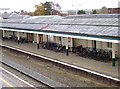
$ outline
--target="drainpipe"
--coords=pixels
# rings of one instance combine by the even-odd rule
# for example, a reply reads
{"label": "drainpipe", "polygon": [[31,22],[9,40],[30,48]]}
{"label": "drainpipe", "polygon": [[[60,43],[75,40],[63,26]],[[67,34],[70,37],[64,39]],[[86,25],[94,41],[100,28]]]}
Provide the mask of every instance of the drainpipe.
{"label": "drainpipe", "polygon": [[4,42],[5,33],[4,29],[3,32],[2,36]]}

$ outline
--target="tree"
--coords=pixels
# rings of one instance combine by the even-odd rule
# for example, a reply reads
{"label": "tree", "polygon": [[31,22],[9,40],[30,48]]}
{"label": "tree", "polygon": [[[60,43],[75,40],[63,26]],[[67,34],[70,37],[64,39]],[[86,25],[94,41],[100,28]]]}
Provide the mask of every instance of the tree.
{"label": "tree", "polygon": [[97,14],[97,11],[95,10],[93,10],[92,14]]}
{"label": "tree", "polygon": [[60,11],[61,8],[58,3],[56,4],[53,2],[45,2],[44,7],[45,5],[44,9],[45,7],[45,15],[52,15],[54,11],[55,12],[56,10],[56,12]]}
{"label": "tree", "polygon": [[35,9],[34,15],[44,15],[45,12],[44,3],[40,3],[39,5],[35,5],[36,11]]}
{"label": "tree", "polygon": [[77,14],[85,14],[87,13],[83,10],[79,10]]}
{"label": "tree", "polygon": [[[52,2],[46,2],[44,3],[40,3],[40,5],[35,5],[36,10],[34,12],[35,15],[51,15],[56,13],[60,13],[59,12],[61,8],[58,3],[56,4]],[[53,14],[53,12],[54,12],[54,13]]]}
{"label": "tree", "polygon": [[52,11],[52,2],[45,2],[44,7],[45,11],[45,15],[50,15]]}

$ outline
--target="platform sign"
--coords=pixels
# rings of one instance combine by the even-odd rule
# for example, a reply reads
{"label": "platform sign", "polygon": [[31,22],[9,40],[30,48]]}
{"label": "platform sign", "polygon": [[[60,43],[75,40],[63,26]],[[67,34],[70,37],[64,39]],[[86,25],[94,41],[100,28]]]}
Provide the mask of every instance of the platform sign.
{"label": "platform sign", "polygon": [[71,43],[71,39],[72,38],[68,37],[68,44],[70,47]]}
{"label": "platform sign", "polygon": [[[62,45],[66,45],[65,41],[65,37],[61,37],[61,41]],[[71,44],[71,39],[73,38],[68,37],[68,44],[69,48]]]}

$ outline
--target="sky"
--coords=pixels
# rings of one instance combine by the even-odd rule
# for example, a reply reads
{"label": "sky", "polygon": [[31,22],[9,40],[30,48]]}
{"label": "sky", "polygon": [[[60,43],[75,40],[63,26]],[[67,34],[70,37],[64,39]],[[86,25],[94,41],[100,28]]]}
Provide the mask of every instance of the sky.
{"label": "sky", "polygon": [[1,0],[0,3],[0,8],[10,8],[9,12],[10,11],[17,11],[24,10],[28,12],[32,12],[36,9],[35,8],[34,6],[39,4],[39,3],[48,1],[52,1],[59,4],[61,6],[61,10],[63,11],[68,10],[72,10],[87,9],[99,9],[103,7],[104,6],[106,6],[108,8],[116,8],[118,7],[118,3],[120,0]]}

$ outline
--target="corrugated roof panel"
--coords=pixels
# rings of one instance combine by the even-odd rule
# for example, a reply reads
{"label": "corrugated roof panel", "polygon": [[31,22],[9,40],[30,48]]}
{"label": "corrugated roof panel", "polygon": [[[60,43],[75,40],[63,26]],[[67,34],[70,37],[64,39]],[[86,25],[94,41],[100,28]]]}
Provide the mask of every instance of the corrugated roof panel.
{"label": "corrugated roof panel", "polygon": [[10,23],[4,23],[3,22],[2,27],[8,27],[15,28],[28,29],[39,29],[47,25],[45,24],[22,24]]}
{"label": "corrugated roof panel", "polygon": [[70,15],[65,17],[64,19],[75,19],[88,18],[118,18],[119,14],[86,14],[82,15]]}
{"label": "corrugated roof panel", "polygon": [[[45,26],[49,24],[50,25],[46,28],[42,30],[47,30],[63,32],[68,32],[84,34],[100,35],[115,36],[120,36],[118,33],[118,20],[117,15],[89,15],[91,16],[87,15],[82,15],[80,16],[73,16],[68,19],[68,17],[66,20],[66,16],[64,19],[60,17],[50,16],[36,16],[24,19],[7,19],[3,20],[3,27],[11,27],[15,28],[30,29],[40,29],[40,28]],[[76,19],[73,19],[74,18]]]}
{"label": "corrugated roof panel", "polygon": [[[89,26],[75,25],[49,25],[49,26],[43,29],[44,30],[52,31],[65,32],[77,33],[81,34],[85,34],[98,35],[113,36],[120,36],[120,34],[118,34],[118,27],[104,26]],[[39,29],[44,27],[48,25],[46,24],[23,24],[9,23],[3,23],[2,26],[3,27],[19,28],[24,29],[35,29],[38,30],[36,29],[40,30]]]}
{"label": "corrugated roof panel", "polygon": [[74,33],[87,34],[96,35],[100,35],[115,36],[120,36],[120,35],[118,35],[117,31],[118,33],[118,27],[114,27],[104,26],[88,26],[74,25],[50,25],[49,27],[44,29],[45,30],[57,31],[62,32],[70,32]]}
{"label": "corrugated roof panel", "polygon": [[[118,18],[89,18],[85,18],[85,16],[81,16],[83,17],[79,19],[63,19],[63,17],[55,16],[35,16],[27,18],[28,17],[26,15],[22,15],[14,14],[8,17],[13,18],[21,18],[19,19],[6,19],[2,21],[5,22],[9,22],[24,23],[38,23],[53,24],[77,24],[92,25],[118,25]],[[24,19],[22,18],[26,18],[27,19]],[[92,16],[94,17],[94,15]],[[97,16],[96,14],[95,16]]]}

